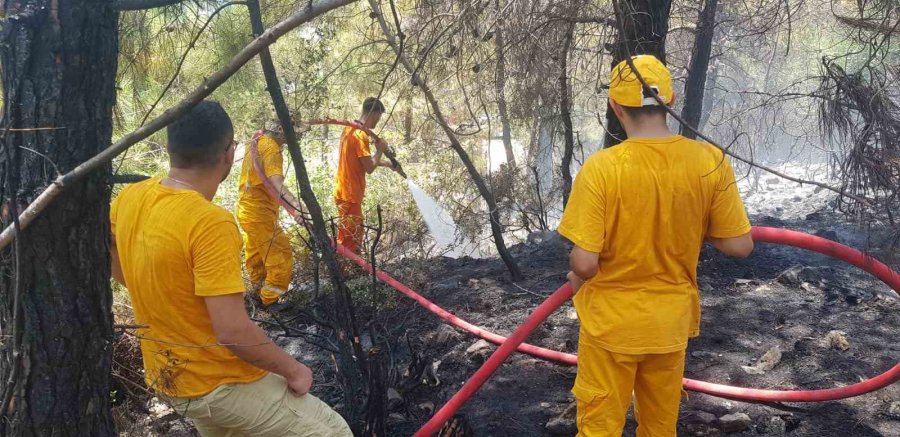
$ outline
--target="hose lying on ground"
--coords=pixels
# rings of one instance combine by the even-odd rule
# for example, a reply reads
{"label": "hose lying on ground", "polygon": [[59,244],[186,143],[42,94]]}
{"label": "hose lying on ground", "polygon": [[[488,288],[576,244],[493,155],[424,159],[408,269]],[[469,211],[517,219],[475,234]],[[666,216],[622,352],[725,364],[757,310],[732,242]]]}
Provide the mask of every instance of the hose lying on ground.
{"label": "hose lying on ground", "polygon": [[[382,271],[375,270],[375,275],[381,280],[456,327],[500,346],[450,401],[435,414],[432,418],[416,435],[429,435],[439,429],[487,379],[506,358],[515,350],[537,357],[569,365],[577,365],[577,356],[524,343],[524,339],[541,323],[571,296],[571,289],[567,283],[554,292],[508,339],[472,324],[448,312]],[[684,389],[711,395],[743,401],[764,402],[814,402],[844,399],[875,391],[900,380],[900,362],[884,373],[859,383],[837,388],[813,390],[765,390],[736,387],[684,378]],[[818,252],[854,265],[874,275],[896,291],[900,293],[900,276],[886,265],[860,251],[830,240],[796,231],[765,227],[753,227],[752,234],[755,241],[787,245]],[[259,160],[254,140],[250,146],[254,167],[268,190],[290,214],[305,224],[301,215],[282,199],[265,176]],[[336,251],[371,273],[373,269],[368,262],[340,245],[335,244]]]}
{"label": "hose lying on ground", "polygon": [[[684,378],[685,389],[717,396],[741,400],[763,402],[814,402],[841,399],[856,396],[882,388],[900,379],[900,363],[886,372],[866,381],[844,387],[831,389],[791,391],[750,389],[700,381]],[[900,290],[900,276],[882,263],[856,250],[826,239],[794,231],[771,228],[755,227],[752,235],[757,242],[779,243],[812,250],[849,262],[873,274],[896,290]],[[508,339],[470,323],[448,312],[382,271],[376,270],[375,274],[379,279],[415,301],[450,324],[478,337],[499,345]],[[517,345],[515,350],[537,357],[569,365],[577,365],[577,356],[536,346],[526,343]],[[338,245],[337,252],[371,273],[371,265],[363,259],[342,246]]]}
{"label": "hose lying on ground", "polygon": [[[489,358],[463,386],[413,437],[431,436],[474,394],[512,352],[519,347],[527,336],[561,305],[572,296],[572,289],[566,283],[556,291],[535,310],[526,320]],[[843,399],[871,392],[892,384],[900,378],[900,364],[896,364],[885,373],[859,383],[831,389],[785,391],[748,389],[687,379],[683,379],[685,389],[733,399],[750,401],[811,402]],[[816,251],[853,264],[873,274],[896,290],[900,292],[900,277],[887,266],[859,251],[829,240],[799,232],[773,228],[754,228],[752,232],[755,241],[784,244]],[[566,362],[570,362],[571,358],[566,357]]]}

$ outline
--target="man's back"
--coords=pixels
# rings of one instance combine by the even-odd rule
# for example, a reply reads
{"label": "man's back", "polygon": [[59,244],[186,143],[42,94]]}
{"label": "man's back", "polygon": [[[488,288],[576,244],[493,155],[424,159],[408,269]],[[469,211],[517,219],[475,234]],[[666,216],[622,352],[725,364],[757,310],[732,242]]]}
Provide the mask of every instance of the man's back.
{"label": "man's back", "polygon": [[558,231],[584,250],[599,253],[599,273],[584,285],[575,298],[585,339],[613,352],[633,354],[673,352],[684,348],[688,338],[699,333],[699,299],[697,291],[696,270],[701,246],[705,237],[731,237],[744,234],[751,229],[736,189],[730,164],[715,147],[678,136],[663,138],[627,140],[618,146],[600,151],[589,158],[580,172]]}
{"label": "man's back", "polygon": [[362,203],[366,185],[366,172],[359,159],[365,157],[371,156],[371,152],[368,135],[363,131],[352,127],[346,127],[342,133],[340,147],[338,168],[336,177],[335,198],[347,202]]}
{"label": "man's back", "polygon": [[[276,219],[278,211],[278,202],[266,191],[263,181],[257,173],[248,144],[242,164],[239,180],[239,198],[237,210],[238,217],[243,221],[254,221],[269,222]],[[283,175],[283,160],[281,147],[275,139],[268,135],[262,135],[257,141],[257,154],[267,178],[276,175]]]}
{"label": "man's back", "polygon": [[149,326],[139,331],[147,383],[157,390],[171,396],[190,397],[204,395],[223,383],[256,381],[267,373],[249,364],[235,356],[226,346],[218,346],[203,297],[243,292],[245,287],[240,272],[240,256],[241,240],[233,215],[208,201],[195,191],[162,186],[158,177],[125,188],[113,202],[110,215],[112,229],[124,276],[134,307],[136,324]]}

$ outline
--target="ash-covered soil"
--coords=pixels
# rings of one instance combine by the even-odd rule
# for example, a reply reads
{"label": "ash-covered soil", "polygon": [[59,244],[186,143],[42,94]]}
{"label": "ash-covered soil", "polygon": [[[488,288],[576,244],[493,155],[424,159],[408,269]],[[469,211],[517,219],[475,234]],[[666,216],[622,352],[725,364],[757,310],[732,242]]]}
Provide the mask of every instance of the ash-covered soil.
{"label": "ash-covered soil", "polygon": [[[703,314],[700,336],[690,342],[685,377],[736,386],[778,390],[821,389],[845,386],[882,373],[900,361],[900,301],[894,292],[870,275],[854,267],[802,250],[761,243],[749,259],[729,259],[708,248],[703,251],[699,271]],[[387,422],[390,436],[410,436],[445,403],[494,351],[496,347],[453,328],[411,300],[382,284],[378,293],[378,323],[367,325],[363,345],[379,349],[387,356],[390,415]],[[440,306],[466,320],[501,335],[509,335],[565,278],[569,245],[552,231],[532,234],[526,242],[510,248],[527,278],[513,284],[499,259],[436,259],[387,265],[384,269]],[[876,392],[840,401],[807,404],[761,405],[692,393],[682,402],[679,436],[900,436],[900,383]],[[460,411],[476,436],[570,436],[575,434],[572,386],[576,369],[515,353]],[[765,176],[759,180],[741,179],[740,183],[753,225],[782,227],[816,234],[882,256],[875,246],[884,237],[879,229],[864,230],[846,222],[828,207],[835,196],[817,187],[802,186]],[[287,321],[288,332],[265,313],[256,314],[279,344],[315,369],[316,381],[313,393],[339,408],[342,397],[330,353],[313,343],[328,343],[314,326],[301,323],[305,319],[289,312],[278,317]],[[576,354],[579,322],[569,302],[529,337],[529,343]],[[161,435],[191,433],[185,420],[165,423],[155,425]],[[366,290],[371,279],[358,270],[351,284],[356,290]],[[629,416],[625,436],[634,436],[635,421]],[[371,314],[360,314],[361,320],[372,320]],[[372,299],[371,293],[362,293],[359,298]]]}
{"label": "ash-covered soil", "polygon": [[[832,388],[852,384],[885,371],[900,360],[898,297],[877,279],[853,267],[807,251],[760,243],[750,259],[729,259],[708,248],[703,252],[699,270],[703,312],[701,335],[690,343],[685,377],[738,386],[780,390]],[[442,307],[464,319],[502,335],[509,335],[565,278],[569,246],[551,231],[512,249],[528,278],[512,284],[499,260],[443,259],[434,261],[426,280],[411,284]],[[717,435],[729,429],[743,429],[733,435],[848,436],[900,436],[900,386],[896,385],[871,394],[835,402],[770,406],[723,399],[691,392],[683,404],[679,435]],[[573,399],[570,392],[576,369],[515,353],[461,411],[477,435],[575,435],[572,411],[564,414]],[[441,407],[493,350],[494,346],[441,324],[438,318],[409,300],[397,305],[414,351],[430,362],[439,383],[401,393],[392,412],[392,435],[410,435],[429,417],[432,406]],[[577,352],[578,321],[569,303],[559,310],[527,340],[533,344],[573,353]],[[754,223],[817,233],[849,243],[859,243],[862,237],[830,213],[820,212],[809,219],[785,222],[769,217],[754,217]],[[633,435],[635,424],[631,418],[625,435]],[[765,354],[769,365],[756,366]]]}

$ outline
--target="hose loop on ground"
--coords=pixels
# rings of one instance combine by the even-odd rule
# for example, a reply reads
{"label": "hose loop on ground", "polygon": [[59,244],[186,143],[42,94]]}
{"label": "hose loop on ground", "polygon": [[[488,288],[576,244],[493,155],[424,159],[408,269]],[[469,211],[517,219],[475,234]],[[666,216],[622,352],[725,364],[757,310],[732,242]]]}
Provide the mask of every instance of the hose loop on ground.
{"label": "hose loop on ground", "polygon": [[[421,305],[451,325],[500,346],[464,385],[414,436],[421,437],[433,435],[483,384],[512,352],[516,350],[540,358],[568,365],[577,365],[577,356],[524,343],[529,334],[572,296],[571,287],[566,283],[552,294],[507,338],[470,323],[452,314],[425,298],[383,271],[375,270],[376,277]],[[838,388],[811,390],[765,390],[730,386],[684,378],[684,389],[724,398],[754,402],[816,402],[838,400],[857,396],[879,390],[900,380],[900,362],[883,373],[862,382]],[[754,241],[792,246],[820,253],[853,265],[872,274],[900,294],[900,275],[883,263],[860,251],[827,239],[797,231],[767,227],[753,227],[752,234]],[[294,217],[306,226],[305,218],[284,201],[265,176],[259,161],[254,140],[250,146],[254,167],[270,194]],[[335,250],[371,274],[374,268],[367,261],[340,245],[334,244]],[[315,120],[321,124],[346,124],[331,120]]]}

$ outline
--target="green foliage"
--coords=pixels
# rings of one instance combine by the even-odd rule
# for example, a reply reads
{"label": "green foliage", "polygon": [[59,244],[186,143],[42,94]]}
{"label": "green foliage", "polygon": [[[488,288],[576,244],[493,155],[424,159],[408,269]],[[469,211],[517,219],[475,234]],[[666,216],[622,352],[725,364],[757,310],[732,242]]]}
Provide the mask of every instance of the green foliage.
{"label": "green foliage", "polygon": [[[551,163],[553,182],[538,201],[530,167],[548,163],[538,162],[538,130],[542,123],[553,131],[553,148],[559,148],[558,85],[561,44],[570,18],[579,18],[568,66],[576,134],[576,162],[597,149],[604,131],[598,123],[606,107],[605,87],[609,68],[608,49],[617,32],[602,20],[611,15],[608,5],[579,2],[428,2],[396,1],[404,39],[403,50],[433,90],[446,117],[481,173],[498,189],[505,225],[514,238],[523,236],[523,210],[532,218],[540,214],[540,206],[558,208],[559,164]],[[377,130],[395,147],[409,175],[451,213],[465,233],[478,240],[488,236],[487,215],[476,189],[421,95],[386,43],[365,2],[356,2],[286,34],[270,48],[289,108],[299,118],[323,117],[356,118],[363,98],[379,94],[389,109]],[[790,145],[822,142],[816,133],[815,106],[789,95],[814,92],[820,57],[846,54],[858,41],[846,37],[846,28],[836,24],[831,10],[816,2],[787,5],[777,0],[722,4],[713,63],[718,78],[708,84],[710,121],[707,130],[727,144],[732,138],[737,151],[778,149]],[[138,127],[146,115],[154,117],[181,99],[252,39],[246,7],[232,4],[210,19],[210,15],[226,2],[214,0],[155,10],[123,13],[120,19],[121,47],[116,116],[116,136]],[[384,248],[421,238],[426,232],[403,181],[381,169],[368,178],[368,193],[364,205],[369,225],[374,225],[375,207],[381,204],[387,229]],[[252,60],[212,95],[226,106],[235,123],[237,141],[246,142],[251,134],[274,115],[258,61]],[[314,190],[327,218],[336,216],[332,195],[341,127],[316,127],[302,134],[301,147]],[[501,132],[497,111],[497,58],[502,51],[506,63],[504,92],[511,117],[512,136],[523,148],[516,151],[519,168],[490,176],[486,143]],[[668,41],[669,62],[678,83],[683,79],[690,55],[697,5],[676,1],[672,11]],[[132,148],[114,167],[118,172],[160,175],[166,171],[163,132]],[[262,3],[264,21],[271,26],[307,3],[294,0],[273,0]],[[219,201],[232,208],[237,196],[237,170],[220,189]],[[844,67],[850,69],[863,57],[846,57]],[[296,191],[292,164],[288,164],[288,184]],[[896,62],[896,54],[885,47],[886,62]],[[849,5],[840,4],[836,12],[853,15]],[[390,26],[395,25],[388,3],[384,4]],[[392,257],[418,256],[400,252],[389,252]],[[427,248],[427,241],[406,247]]]}

